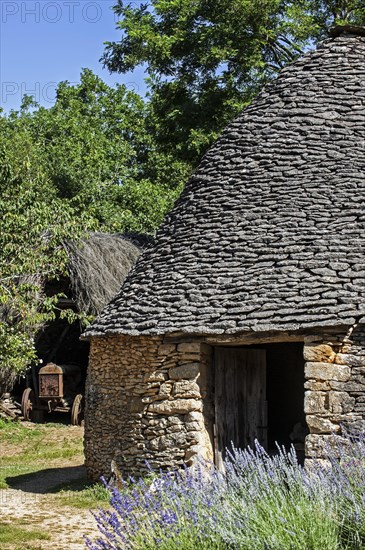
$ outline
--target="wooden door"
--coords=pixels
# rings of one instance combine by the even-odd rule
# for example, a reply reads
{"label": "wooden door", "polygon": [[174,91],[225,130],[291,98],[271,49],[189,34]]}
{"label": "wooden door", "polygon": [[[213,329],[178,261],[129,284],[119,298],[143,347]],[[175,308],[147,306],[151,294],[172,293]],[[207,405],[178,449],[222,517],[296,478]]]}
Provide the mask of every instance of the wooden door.
{"label": "wooden door", "polygon": [[266,351],[261,349],[237,348],[230,348],[216,347],[214,351],[215,375],[215,450],[217,467],[221,467],[226,448],[232,448],[232,442],[236,448],[243,448],[249,446],[254,447],[255,438],[265,447],[267,447],[267,413],[266,390]]}

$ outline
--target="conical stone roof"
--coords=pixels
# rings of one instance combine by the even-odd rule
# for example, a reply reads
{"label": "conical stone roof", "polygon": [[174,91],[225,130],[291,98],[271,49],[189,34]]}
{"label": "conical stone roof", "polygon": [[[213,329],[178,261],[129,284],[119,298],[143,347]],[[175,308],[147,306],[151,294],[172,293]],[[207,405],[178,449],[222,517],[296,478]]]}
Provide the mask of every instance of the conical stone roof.
{"label": "conical stone roof", "polygon": [[365,314],[365,36],[342,33],[322,43],[318,49],[285,68],[226,129],[221,137],[209,151],[158,232],[154,246],[142,255],[118,294],[84,335],[194,333],[215,334],[273,330],[293,330],[318,326],[353,324]]}

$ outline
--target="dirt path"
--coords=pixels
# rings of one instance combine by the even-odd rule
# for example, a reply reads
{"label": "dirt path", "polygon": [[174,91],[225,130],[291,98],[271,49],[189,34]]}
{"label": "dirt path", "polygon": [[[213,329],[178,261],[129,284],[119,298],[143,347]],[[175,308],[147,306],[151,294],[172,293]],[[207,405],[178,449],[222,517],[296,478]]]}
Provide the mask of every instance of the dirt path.
{"label": "dirt path", "polygon": [[[57,502],[57,489],[62,485],[80,481],[81,485],[87,476],[83,463],[83,457],[79,455],[69,460],[56,459],[51,461],[50,468],[26,475],[13,478],[14,482],[9,482],[10,488],[0,490],[0,522],[31,529],[35,529],[49,535],[51,540],[43,541],[32,541],[27,545],[22,545],[21,549],[42,550],[85,550],[84,534],[93,538],[98,535],[95,521],[90,510],[68,506],[63,502]],[[19,544],[1,546],[1,550],[20,549]],[[78,435],[73,427],[72,436],[82,437],[81,431]],[[11,452],[11,445],[3,451]]]}
{"label": "dirt path", "polygon": [[[18,489],[4,489],[0,491],[0,513],[2,522],[12,524],[16,519],[16,525],[20,519],[23,527],[33,527],[46,533],[50,536],[51,540],[30,543],[32,548],[59,550],[78,550],[85,549],[83,535],[94,537],[98,534],[93,516],[89,510],[80,509],[64,506],[57,506],[53,494],[48,492],[62,483],[84,478],[85,474],[83,465],[79,464],[70,470],[69,466],[65,468],[60,467],[57,472],[53,468],[43,476],[39,474],[38,479],[34,477]],[[35,484],[39,484],[36,493],[32,491]]]}

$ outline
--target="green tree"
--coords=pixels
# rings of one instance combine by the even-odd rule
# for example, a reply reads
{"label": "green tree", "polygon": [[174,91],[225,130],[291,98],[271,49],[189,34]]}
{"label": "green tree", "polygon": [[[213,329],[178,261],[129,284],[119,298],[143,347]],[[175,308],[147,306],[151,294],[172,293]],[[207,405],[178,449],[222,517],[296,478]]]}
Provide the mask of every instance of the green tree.
{"label": "green tree", "polygon": [[[146,107],[140,96],[120,85],[111,88],[89,70],[84,70],[81,75],[80,84],[72,86],[67,82],[60,83],[57,89],[57,101],[51,109],[42,108],[28,109],[32,106],[27,99],[20,111],[9,116],[10,130],[23,132],[37,149],[37,154],[53,188],[61,199],[69,200],[94,214],[101,224],[109,231],[136,231],[152,233],[178,194],[189,170],[189,165],[176,160],[171,154],[159,152],[152,134],[146,126]],[[145,200],[140,200],[142,194]]]}
{"label": "green tree", "polygon": [[47,296],[44,291],[45,281],[57,279],[67,272],[68,259],[63,244],[66,239],[76,239],[95,226],[95,220],[85,213],[76,211],[57,197],[50,187],[45,185],[43,165],[36,166],[36,152],[22,134],[13,135],[12,154],[16,151],[18,163],[8,157],[4,143],[1,153],[0,188],[0,215],[2,222],[2,229],[0,235],[0,394],[11,388],[16,376],[24,371],[27,365],[37,360],[34,342],[34,338],[39,329],[56,316],[58,296]]}
{"label": "green tree", "polygon": [[150,125],[162,151],[174,152],[176,158],[185,160],[195,165],[226,124],[249,102],[267,80],[273,77],[281,67],[292,60],[313,42],[325,33],[325,29],[336,21],[352,20],[358,22],[364,21],[363,0],[322,2],[313,0],[286,1],[280,0],[155,0],[138,6],[118,0],[114,9],[119,18],[118,27],[122,32],[120,41],[107,43],[103,61],[109,71],[125,73],[140,65],[146,67],[150,98]]}
{"label": "green tree", "polygon": [[41,108],[29,97],[25,97],[19,111],[13,111],[7,116],[0,116],[0,214],[2,221],[2,230],[0,234],[0,394],[12,385],[15,376],[24,371],[25,366],[37,360],[34,339],[39,330],[57,315],[68,315],[73,319],[72,312],[60,312],[57,306],[59,295],[50,296],[45,293],[46,282],[52,282],[68,275],[68,258],[64,245],[65,241],[76,240],[91,230],[111,232],[153,232],[178,194],[189,169],[188,165],[174,159],[171,155],[158,152],[154,139],[146,127],[146,110],[142,99],[122,86],[110,87],[88,70],[84,70],[79,85],[73,86],[65,81],[58,86],[56,104],[50,109]]}
{"label": "green tree", "polygon": [[308,37],[315,41],[326,38],[328,31],[332,26],[349,24],[360,25],[365,25],[365,8],[363,0],[301,0],[297,3],[294,2],[291,12],[294,24],[301,26],[304,34],[307,33]]}

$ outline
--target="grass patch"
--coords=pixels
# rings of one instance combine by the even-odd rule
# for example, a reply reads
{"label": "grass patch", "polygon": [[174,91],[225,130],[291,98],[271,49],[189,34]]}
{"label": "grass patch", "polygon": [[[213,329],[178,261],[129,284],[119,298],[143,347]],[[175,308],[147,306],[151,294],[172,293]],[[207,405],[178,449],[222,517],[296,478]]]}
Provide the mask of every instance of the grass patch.
{"label": "grass patch", "polygon": [[58,462],[67,462],[77,458],[83,459],[83,445],[81,433],[70,426],[55,424],[33,425],[20,423],[8,422],[0,420],[0,444],[2,451],[0,458],[0,489],[8,488],[7,478],[13,478],[50,468]]}
{"label": "grass patch", "polygon": [[[0,458],[0,489],[4,489],[9,487],[29,481],[39,472],[39,479],[42,479],[42,470],[48,470],[57,466],[60,462],[67,467],[68,463],[72,466],[76,459],[83,460],[83,445],[81,431],[72,427],[58,424],[29,424],[8,422],[0,420],[0,445],[3,452]],[[109,493],[101,483],[90,484],[84,477],[65,483],[56,483],[48,492],[54,506],[68,506],[81,509],[96,508],[109,502]]]}
{"label": "grass patch", "polygon": [[41,427],[36,426],[31,428],[27,426],[20,422],[16,422],[6,421],[0,418],[0,442],[19,443],[23,443],[26,441],[37,439],[41,435],[43,426]]}
{"label": "grass patch", "polygon": [[60,503],[61,505],[84,509],[94,509],[109,502],[110,498],[110,495],[107,489],[100,483],[91,484],[86,482],[82,483],[78,482],[69,484],[60,490],[57,495],[57,503]]}
{"label": "grass patch", "polygon": [[[22,543],[26,544],[30,542],[28,541],[50,540],[50,536],[42,531],[35,529],[30,529],[19,526],[14,525],[14,523],[9,524],[0,522],[0,544],[3,545],[8,543],[13,545]],[[26,548],[30,548],[27,545]]]}

